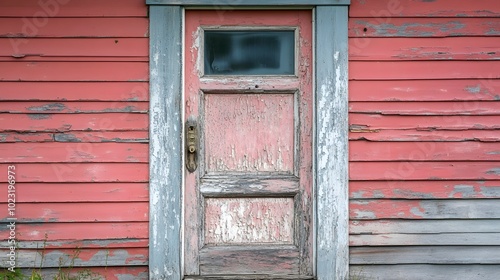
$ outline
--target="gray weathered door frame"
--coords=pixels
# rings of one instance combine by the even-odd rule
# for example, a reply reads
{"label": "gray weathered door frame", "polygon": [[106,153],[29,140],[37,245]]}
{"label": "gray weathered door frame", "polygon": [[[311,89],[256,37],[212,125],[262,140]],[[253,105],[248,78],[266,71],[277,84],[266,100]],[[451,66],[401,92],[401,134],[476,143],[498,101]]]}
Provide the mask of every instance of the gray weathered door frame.
{"label": "gray weathered door frame", "polygon": [[146,0],[146,4],[150,5],[150,144],[149,152],[150,182],[149,279],[182,279],[182,172],[182,87],[183,9],[187,7],[224,8],[233,9],[243,7],[276,7],[285,8],[295,7],[314,8],[315,28],[315,110],[314,173],[316,246],[315,250],[316,276],[319,280],[348,279],[348,231],[348,67],[347,32],[349,0],[247,0],[243,1],[215,0]]}

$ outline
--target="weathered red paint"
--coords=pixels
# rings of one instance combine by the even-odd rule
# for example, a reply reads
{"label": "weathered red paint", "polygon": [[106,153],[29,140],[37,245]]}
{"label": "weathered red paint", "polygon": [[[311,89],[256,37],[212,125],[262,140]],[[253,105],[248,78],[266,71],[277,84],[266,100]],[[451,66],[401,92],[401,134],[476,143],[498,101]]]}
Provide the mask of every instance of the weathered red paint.
{"label": "weathered red paint", "polygon": [[[350,101],[477,101],[481,100],[488,101],[494,101],[499,99],[500,85],[496,80],[487,78],[485,79],[472,79],[436,80],[391,80],[389,83],[386,79],[380,80],[349,81],[350,96],[349,94]],[[468,102],[467,106],[473,105]]]}
{"label": "weathered red paint", "polygon": [[383,129],[401,129],[444,130],[462,130],[466,129],[475,130],[482,130],[499,129],[500,127],[497,116],[413,116],[388,116],[364,114],[354,113],[349,114],[350,123],[353,125],[365,126],[372,130]]}
{"label": "weathered red paint", "polygon": [[19,61],[21,57],[23,61],[36,59],[50,61],[59,58],[64,61],[73,61],[84,58],[93,61],[106,59],[110,61],[116,61],[122,58],[131,61],[139,58],[143,61],[148,61],[148,55],[144,50],[148,48],[148,38],[63,38],[59,39],[49,38],[31,38],[20,44],[15,48],[12,47],[12,39],[0,38],[0,59],[5,60]]}
{"label": "weathered red paint", "polygon": [[496,79],[500,78],[500,71],[494,71],[498,66],[498,61],[405,61],[375,62],[351,61],[349,65],[349,79],[356,80],[405,80],[409,79],[414,80],[423,79],[427,80],[446,79]]}
{"label": "weathered red paint", "polygon": [[[23,183],[22,187],[17,189],[16,193],[18,197],[17,202],[21,203],[36,202],[58,202],[62,203],[67,202],[117,202],[148,201],[148,183],[122,183],[51,183]],[[7,203],[7,197],[0,197],[0,203]]]}
{"label": "weathered red paint", "polygon": [[10,163],[39,162],[132,162],[148,162],[148,145],[140,143],[95,143],[91,144],[87,143],[40,143],[36,144],[28,143],[5,143],[0,145],[0,149],[4,150],[0,162]]}
{"label": "weathered red paint", "polygon": [[0,102],[0,113],[23,113],[27,114],[48,113],[60,114],[75,113],[147,113],[149,104],[146,102],[21,102],[10,102]]}
{"label": "weathered red paint", "polygon": [[349,147],[351,152],[349,158],[351,162],[356,161],[450,161],[498,161],[500,158],[500,146],[496,143],[466,142],[454,142],[450,143],[440,142],[403,142],[395,144],[391,142],[374,142],[352,141]]}
{"label": "weathered red paint", "polygon": [[148,67],[148,63],[144,62],[1,62],[5,65],[0,70],[0,81],[147,81],[149,73]]}
{"label": "weathered red paint", "polygon": [[350,8],[350,17],[462,17],[496,17],[500,16],[500,6],[493,1],[475,1],[477,2],[448,0],[430,1],[420,0],[422,1],[409,0],[387,1],[376,1],[352,0]]}
{"label": "weathered red paint", "polygon": [[349,107],[349,111],[353,113],[367,113],[385,115],[431,115],[450,116],[473,115],[497,115],[500,110],[500,102],[482,102],[477,101],[473,102],[350,102]]}
{"label": "weathered red paint", "polygon": [[351,140],[385,141],[394,141],[398,142],[405,141],[438,141],[453,142],[470,141],[493,142],[498,142],[498,131],[494,130],[463,130],[459,131],[441,130],[421,130],[417,128],[409,130],[359,130],[354,127],[352,127],[350,131],[349,138]]}
{"label": "weathered red paint", "polygon": [[498,181],[457,181],[448,180],[444,181],[351,181],[349,190],[350,198],[355,199],[417,199],[437,199],[478,198],[500,198],[500,186]]}
{"label": "weathered red paint", "polygon": [[497,19],[469,18],[351,18],[349,21],[349,37],[361,37],[365,38],[376,37],[441,37],[472,36],[480,36],[491,37],[500,35],[500,23]]}
{"label": "weathered red paint", "polygon": [[443,162],[422,162],[392,161],[390,162],[350,162],[350,179],[353,180],[498,180],[500,172],[500,168],[495,163],[489,162],[465,162],[461,161]]}
{"label": "weathered red paint", "polygon": [[[51,18],[42,28],[30,29],[30,25],[21,18],[0,18],[0,37],[11,37],[18,38],[19,41],[14,41],[14,45],[23,44],[25,38],[38,37],[64,38],[101,37],[111,37],[115,38],[126,37],[148,37],[148,22],[147,18],[124,18],[120,17],[114,18],[95,18],[85,17],[81,18],[73,17],[68,18]],[[31,22],[32,26],[35,23]]]}
{"label": "weathered red paint", "polygon": [[4,124],[0,129],[0,131],[21,131],[34,132],[38,131],[45,132],[49,131],[54,132],[64,132],[76,130],[96,131],[131,130],[147,130],[148,126],[148,116],[145,114],[134,114],[126,113],[108,114],[104,113],[100,114],[47,114],[34,113],[30,114],[0,114],[0,121]]}
{"label": "weathered red paint", "polygon": [[[45,163],[24,163],[22,164],[14,164],[16,167],[16,182],[55,182],[59,183],[70,182],[148,182],[148,171],[146,163],[53,163],[49,164]],[[3,174],[0,173],[0,182],[7,182],[7,173]],[[0,164],[0,167],[6,170],[9,164]]]}
{"label": "weathered red paint", "polygon": [[[130,247],[141,246],[132,244],[143,244],[143,239],[148,239],[148,221],[141,222],[99,222],[57,223],[53,222],[49,223],[20,223],[16,224],[16,230],[19,235],[19,241],[35,241],[43,243],[44,239],[49,245],[55,247],[58,243],[63,248],[76,248],[75,244],[81,244],[80,248],[92,247],[102,241],[105,244],[111,243],[116,245],[111,247],[120,248],[120,240],[124,239],[125,247]],[[5,234],[9,234],[9,228],[1,228],[0,233]],[[19,246],[24,246],[24,242]],[[86,241],[91,240],[91,242]]]}
{"label": "weathered red paint", "polygon": [[367,60],[372,61],[411,60],[424,60],[428,61],[441,60],[498,60],[500,56],[500,47],[496,45],[497,38],[493,37],[479,37],[472,40],[465,37],[450,37],[448,38],[372,38],[368,39],[352,38],[349,39],[349,45],[352,46],[349,50],[349,57],[351,61]]}
{"label": "weathered red paint", "polygon": [[[148,217],[148,203],[144,202],[102,202],[98,203],[92,202],[84,203],[73,203],[69,204],[65,203],[17,203],[16,214],[19,222],[108,222],[133,221],[147,221]],[[10,213],[4,213],[0,217],[5,223]],[[104,212],[103,209],[109,209]],[[2,206],[7,207],[4,203]]]}
{"label": "weathered red paint", "polygon": [[149,86],[147,82],[101,82],[97,83],[93,82],[59,82],[55,83],[39,82],[0,82],[0,90],[2,93],[0,96],[0,101],[94,101],[149,101]]}
{"label": "weathered red paint", "polygon": [[34,14],[42,10],[50,17],[101,17],[147,17],[147,10],[144,5],[144,2],[140,0],[108,0],[105,2],[98,0],[86,0],[58,1],[54,2],[50,1],[28,0],[19,1],[15,0],[3,0],[0,12],[0,17],[30,17]]}

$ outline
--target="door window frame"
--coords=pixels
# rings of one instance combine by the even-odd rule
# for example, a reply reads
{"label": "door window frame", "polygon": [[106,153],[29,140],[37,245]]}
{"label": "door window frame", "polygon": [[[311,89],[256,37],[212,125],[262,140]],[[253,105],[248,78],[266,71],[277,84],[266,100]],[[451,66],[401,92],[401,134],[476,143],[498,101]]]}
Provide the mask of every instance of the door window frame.
{"label": "door window frame", "polygon": [[149,6],[150,28],[150,100],[149,185],[149,275],[150,279],[182,279],[182,247],[182,217],[183,209],[182,200],[183,178],[182,116],[183,28],[183,13],[185,8],[226,9],[251,8],[312,9],[314,21],[314,71],[315,75],[314,94],[314,132],[313,151],[315,207],[315,257],[316,279],[347,279],[349,271],[348,216],[348,49],[347,32],[349,0],[251,0],[239,1],[217,0],[145,0]]}

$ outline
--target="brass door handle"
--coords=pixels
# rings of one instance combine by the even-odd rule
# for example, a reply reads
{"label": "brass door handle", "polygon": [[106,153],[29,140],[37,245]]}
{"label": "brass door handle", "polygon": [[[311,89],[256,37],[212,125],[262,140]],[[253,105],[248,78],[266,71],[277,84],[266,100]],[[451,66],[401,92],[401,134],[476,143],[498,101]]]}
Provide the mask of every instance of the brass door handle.
{"label": "brass door handle", "polygon": [[195,120],[190,118],[186,122],[185,129],[186,137],[185,141],[186,149],[186,168],[190,173],[194,172],[197,168],[197,162],[198,136],[197,125]]}

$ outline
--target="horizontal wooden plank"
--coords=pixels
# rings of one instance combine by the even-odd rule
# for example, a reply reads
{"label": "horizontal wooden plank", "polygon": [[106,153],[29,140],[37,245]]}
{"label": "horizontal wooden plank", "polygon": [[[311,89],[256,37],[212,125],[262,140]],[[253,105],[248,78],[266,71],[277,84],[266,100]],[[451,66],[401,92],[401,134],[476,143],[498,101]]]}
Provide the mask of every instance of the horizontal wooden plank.
{"label": "horizontal wooden plank", "polygon": [[404,161],[400,162],[352,162],[349,164],[350,170],[350,180],[441,180],[496,180],[500,179],[500,169],[498,163],[492,162],[409,162]]}
{"label": "horizontal wooden plank", "polygon": [[[15,214],[18,222],[108,222],[148,221],[148,202],[101,202],[99,203],[89,202],[87,203],[31,203],[16,203]],[[5,210],[6,214],[0,214],[0,222],[8,223],[10,215]],[[3,203],[1,206],[7,209],[7,204]]]}
{"label": "horizontal wooden plank", "polygon": [[258,273],[262,274],[287,275],[299,274],[299,253],[297,249],[293,249],[289,246],[280,248],[274,248],[270,246],[258,246],[254,245],[251,247],[241,247],[239,248],[235,246],[230,248],[220,247],[208,247],[200,250],[200,273],[204,274],[221,275],[227,274],[226,270],[238,274],[253,274]]}
{"label": "horizontal wooden plank", "polygon": [[[86,248],[143,248],[148,246],[148,239],[127,238],[115,239],[93,239],[69,240],[56,240],[50,239],[48,235],[46,239],[37,241],[19,240],[19,238],[16,242],[17,249],[63,249]],[[11,245],[6,241],[1,241],[0,246],[3,248],[7,248]]]}
{"label": "horizontal wooden plank", "polygon": [[[148,163],[52,163],[54,164],[39,163],[35,164],[26,163],[24,164],[15,164],[16,178],[16,182],[20,183],[31,182],[54,182],[58,183],[81,182],[148,182]],[[7,172],[0,172],[0,182],[7,182]],[[6,171],[9,164],[0,164],[0,168]]]}
{"label": "horizontal wooden plank", "polygon": [[[105,267],[120,266],[143,266],[148,264],[148,248],[121,248],[117,249],[47,249],[43,251],[43,259],[41,250],[22,249],[16,250],[17,255],[16,260],[16,267],[25,268],[38,268],[43,265],[44,268],[75,267],[88,267],[101,266]],[[0,253],[5,256],[8,252],[5,248],[1,248]]]}
{"label": "horizontal wooden plank", "polygon": [[350,101],[437,101],[496,101],[500,99],[500,80],[496,79],[482,79],[478,80],[406,80],[378,81],[349,81],[349,95]]}
{"label": "horizontal wooden plank", "polygon": [[29,55],[19,58],[14,57],[0,56],[0,62],[22,62],[26,63],[55,62],[148,62],[150,58],[146,56],[136,57],[108,57],[86,56],[58,57],[49,57],[34,55]]}
{"label": "horizontal wooden plank", "polygon": [[407,129],[430,130],[465,130],[470,129],[477,130],[500,129],[500,124],[498,121],[498,116],[384,116],[376,114],[369,114],[349,113],[350,131],[360,129],[368,129],[372,131],[382,129]]}
{"label": "horizontal wooden plank", "polygon": [[[62,279],[61,275],[71,277],[67,279],[95,279],[118,280],[128,279],[147,280],[148,278],[148,266],[114,266],[112,267],[98,267],[66,268],[61,269],[57,268],[44,268],[38,270],[43,279]],[[21,269],[21,272],[26,275],[31,275],[32,270],[28,269]]]}
{"label": "horizontal wooden plank", "polygon": [[225,176],[204,176],[201,180],[199,187],[201,193],[205,196],[214,196],[218,197],[223,196],[232,196],[236,195],[241,196],[248,196],[271,195],[275,196],[277,194],[288,195],[288,196],[296,194],[299,192],[299,179],[295,176],[253,176],[249,178]]}
{"label": "horizontal wooden plank", "polygon": [[46,163],[53,162],[123,162],[148,162],[148,145],[141,143],[48,143],[0,143],[0,151],[2,151],[2,156],[0,162],[11,163],[29,163],[42,162]]}
{"label": "horizontal wooden plank", "polygon": [[462,115],[500,115],[500,102],[471,101],[449,102],[437,102],[435,101],[429,102],[359,102],[354,101],[349,103],[349,111],[353,113],[366,113],[386,115],[439,115],[443,116]]}
{"label": "horizontal wooden plank", "polygon": [[500,20],[497,18],[407,18],[380,18],[350,18],[348,26],[348,36],[353,37],[444,37],[475,36],[496,36],[500,35]]}
{"label": "horizontal wooden plank", "polygon": [[472,2],[466,1],[445,0],[431,1],[420,0],[416,1],[412,0],[384,1],[374,1],[352,0],[350,8],[350,17],[500,17],[500,8],[494,1],[484,0]]}
{"label": "horizontal wooden plank", "polygon": [[3,102],[0,102],[0,113],[78,113],[148,113],[149,104],[146,102],[20,102],[7,101]]}
{"label": "horizontal wooden plank", "polygon": [[442,142],[403,142],[395,144],[391,142],[351,141],[349,145],[349,160],[352,161],[500,161],[500,144],[493,142],[489,143],[475,142],[454,142],[450,143]]}
{"label": "horizontal wooden plank", "polygon": [[445,181],[351,181],[349,185],[350,198],[357,199],[387,198],[388,199],[447,199],[470,198],[500,198],[500,181],[450,181]]}
{"label": "horizontal wooden plank", "polygon": [[466,245],[470,246],[475,245],[489,245],[496,246],[500,245],[500,233],[450,233],[446,234],[389,234],[367,235],[351,235],[349,238],[350,246],[403,246],[421,246],[438,245],[443,246],[462,245]]}
{"label": "horizontal wooden plank", "polygon": [[61,132],[77,130],[104,131],[129,130],[148,130],[148,114],[120,113],[88,114],[7,114],[0,114],[0,121],[4,124],[1,128],[0,131],[4,131],[55,132]]}
{"label": "horizontal wooden plank", "polygon": [[144,62],[2,62],[4,67],[0,68],[0,81],[147,81],[149,73],[148,63]]}
{"label": "horizontal wooden plank", "polygon": [[494,142],[499,142],[498,132],[495,130],[463,130],[459,131],[427,130],[412,129],[406,130],[370,130],[369,128],[366,130],[359,130],[357,126],[355,126],[350,129],[349,140],[356,140],[381,141],[391,141],[395,142],[408,141],[437,141],[452,142],[471,141]]}
{"label": "horizontal wooden plank", "polygon": [[490,199],[472,200],[461,199],[459,200],[423,200],[419,201],[411,200],[350,200],[350,218],[353,219],[443,219],[500,219],[500,200],[496,199]]}
{"label": "horizontal wooden plank", "polygon": [[25,142],[35,143],[48,142],[77,142],[98,143],[103,142],[132,143],[136,142],[141,143],[148,143],[148,137],[149,139],[148,131],[96,131],[84,132],[72,131],[74,132],[60,133],[40,133],[10,132],[6,132],[0,133],[0,142],[8,143]]}
{"label": "horizontal wooden plank", "polygon": [[148,101],[149,95],[149,86],[147,82],[100,82],[98,83],[92,82],[5,82],[0,82],[1,101],[58,101],[62,102],[69,101]]}
{"label": "horizontal wooden plank", "polygon": [[381,62],[351,61],[349,64],[349,80],[414,80],[423,79],[428,80],[451,79],[496,79],[500,78],[500,61],[397,61]]}
{"label": "horizontal wooden plank", "polygon": [[425,234],[448,233],[500,233],[500,223],[498,219],[464,219],[458,220],[446,219],[444,220],[354,220],[350,221],[350,234]]}
{"label": "horizontal wooden plank", "polygon": [[142,0],[108,0],[105,2],[98,0],[47,1],[31,0],[16,1],[18,0],[3,0],[0,6],[0,17],[38,17],[42,18],[47,17],[145,17],[147,14],[147,7]]}
{"label": "horizontal wooden plank", "polygon": [[86,18],[46,18],[40,17],[28,18],[24,17],[20,18],[0,18],[0,37],[12,37],[11,44],[14,50],[19,46],[26,43],[28,38],[41,37],[70,38],[95,37],[111,37],[140,38],[148,37],[148,18]]}
{"label": "horizontal wooden plank", "polygon": [[424,279],[443,280],[450,280],[450,277],[456,276],[461,280],[486,280],[497,279],[500,268],[498,265],[469,265],[467,264],[451,265],[414,264],[416,265],[409,264],[407,265],[350,265],[350,277],[353,279],[374,279],[395,280],[399,280],[403,279],[408,280],[420,280]]}
{"label": "horizontal wooden plank", "polygon": [[[24,183],[16,189],[17,202],[117,202],[121,201],[126,202],[148,201],[148,183],[61,183],[57,184],[31,183]],[[0,203],[7,203],[7,196],[0,197]]]}
{"label": "horizontal wooden plank", "polygon": [[469,265],[474,264],[500,264],[500,247],[496,246],[428,246],[402,247],[354,247],[350,249],[350,263],[353,264],[465,264]]}
{"label": "horizontal wooden plank", "polygon": [[500,162],[403,162],[349,162],[349,174],[351,180],[443,180],[496,180],[500,179]]}
{"label": "horizontal wooden plank", "polygon": [[393,60],[496,60],[500,59],[500,47],[495,43],[498,38],[492,37],[480,37],[471,39],[470,37],[427,38],[356,38],[349,38],[349,58],[351,61],[356,60],[382,61]]}
{"label": "horizontal wooden plank", "polygon": [[0,57],[22,58],[24,60],[34,57],[38,57],[46,59],[57,57],[61,57],[71,61],[71,57],[85,57],[88,61],[88,57],[147,57],[149,52],[148,47],[148,38],[55,38],[33,38],[27,39],[25,43],[17,45],[12,45],[12,38],[0,38]]}
{"label": "horizontal wooden plank", "polygon": [[[85,243],[85,240],[113,240],[113,244],[117,242],[121,239],[135,239],[140,240],[148,238],[148,222],[134,222],[129,221],[125,222],[113,223],[106,222],[70,223],[27,223],[29,224],[19,223],[16,224],[16,237],[21,243],[31,241],[60,241],[64,240],[74,242],[80,242]],[[0,233],[4,236],[8,236],[10,230],[4,223],[0,228]],[[106,241],[103,241],[103,246],[107,245]],[[135,245],[129,245],[129,247],[135,247]],[[138,244],[143,241],[137,241]]]}

